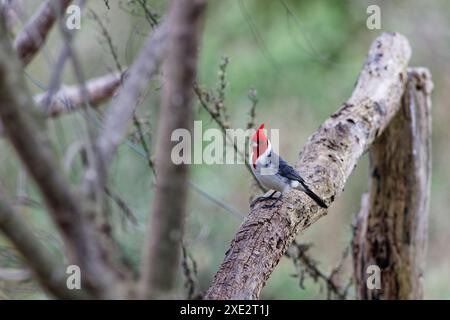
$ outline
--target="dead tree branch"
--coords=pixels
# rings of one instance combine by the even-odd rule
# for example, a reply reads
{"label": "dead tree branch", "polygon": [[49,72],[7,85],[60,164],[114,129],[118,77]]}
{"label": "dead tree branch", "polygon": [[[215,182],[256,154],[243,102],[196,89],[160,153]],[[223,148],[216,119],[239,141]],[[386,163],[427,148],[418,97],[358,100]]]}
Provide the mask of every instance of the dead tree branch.
{"label": "dead tree branch", "polygon": [[[431,76],[428,70],[423,68],[413,68],[408,71],[408,81],[401,108],[382,135],[377,140],[370,149],[370,172],[369,193],[364,197],[361,210],[356,220],[353,244],[354,271],[357,299],[423,299],[423,277],[427,237],[428,204],[431,168],[431,103],[430,96],[432,88]],[[366,283],[368,275],[367,268],[371,265],[379,266],[381,273],[381,289],[369,289]]]}
{"label": "dead tree branch", "polygon": [[[373,42],[369,54],[351,97],[341,108],[322,124],[318,130],[310,137],[299,157],[296,168],[320,196],[330,205],[343,191],[346,181],[363,153],[368,150],[375,139],[380,136],[400,107],[400,103],[407,77],[406,70],[411,53],[408,41],[398,33],[384,33]],[[326,210],[320,208],[306,195],[296,190],[292,190],[285,194],[277,206],[273,208],[264,208],[263,203],[254,206],[240,227],[212,284],[205,297],[207,299],[256,299],[273,270],[297,234],[308,227],[318,219],[326,214]]]}
{"label": "dead tree branch", "polygon": [[177,142],[171,140],[172,132],[177,129],[184,128],[192,132],[192,94],[192,87],[195,80],[200,26],[205,5],[204,0],[174,0],[167,21],[169,25],[168,44],[169,49],[165,67],[165,78],[162,96],[162,107],[159,124],[156,146],[156,166],[157,174],[155,195],[152,204],[152,215],[149,222],[149,236],[144,251],[142,274],[142,297],[152,297],[170,294],[175,282],[179,261],[186,207],[188,179],[188,164],[177,165],[172,162],[171,155],[173,148]]}
{"label": "dead tree branch", "polygon": [[[85,85],[89,99],[88,100],[89,105],[94,106],[112,97],[120,85],[122,75],[118,72],[87,80]],[[48,112],[48,116],[57,116],[61,114],[79,110],[85,102],[80,91],[80,85],[73,85],[64,87],[54,94],[49,104]],[[46,108],[46,98],[49,93],[45,92],[35,96],[34,100],[39,109],[43,112]]]}
{"label": "dead tree branch", "polygon": [[16,38],[14,42],[14,48],[23,64],[26,65],[33,59],[43,45],[51,29],[59,16],[63,14],[72,1],[73,0],[48,0],[42,4],[30,20],[24,27],[20,34]]}
{"label": "dead tree branch", "polygon": [[[47,110],[47,99],[49,93],[45,92],[35,95],[33,99],[38,109],[43,112],[47,112],[46,116],[55,117],[67,113],[79,111],[85,102],[81,93],[80,85],[72,85],[70,86],[64,86],[57,92],[53,95],[51,101],[48,102],[49,106]],[[116,72],[88,80],[85,85],[88,97],[88,104],[92,107],[94,107],[114,96],[114,95],[118,90],[125,72],[122,76],[119,72]],[[3,127],[0,122],[0,138],[3,134]]]}

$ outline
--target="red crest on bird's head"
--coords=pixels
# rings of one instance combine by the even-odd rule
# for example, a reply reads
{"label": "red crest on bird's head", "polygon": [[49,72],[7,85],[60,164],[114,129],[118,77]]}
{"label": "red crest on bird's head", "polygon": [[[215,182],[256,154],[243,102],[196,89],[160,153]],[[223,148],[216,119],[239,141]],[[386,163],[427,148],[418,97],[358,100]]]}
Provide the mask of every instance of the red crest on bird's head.
{"label": "red crest on bird's head", "polygon": [[269,141],[267,137],[264,132],[264,123],[260,125],[260,126],[256,131],[252,137],[251,141],[252,143],[252,149],[253,153],[252,158],[252,164],[255,169],[256,167],[256,161],[260,156],[260,155],[264,154],[267,149],[269,146]]}
{"label": "red crest on bird's head", "polygon": [[255,142],[259,143],[257,144],[267,143],[268,139],[264,132],[264,123],[262,123],[258,129],[256,131],[252,137],[252,141]]}

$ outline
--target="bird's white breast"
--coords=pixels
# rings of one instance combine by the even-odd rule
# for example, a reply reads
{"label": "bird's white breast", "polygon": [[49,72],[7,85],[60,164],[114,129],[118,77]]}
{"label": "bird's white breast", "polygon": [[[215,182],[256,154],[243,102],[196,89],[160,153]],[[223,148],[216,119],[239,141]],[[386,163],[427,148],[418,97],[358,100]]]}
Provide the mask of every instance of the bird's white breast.
{"label": "bird's white breast", "polygon": [[[273,163],[272,159],[268,157],[270,150],[269,152],[265,153],[259,157],[256,161],[255,166],[251,165],[252,170],[255,176],[262,185],[267,188],[281,192],[284,192],[291,188],[291,183],[288,179],[283,177],[278,174],[278,169]],[[253,159],[253,153],[250,158]]]}

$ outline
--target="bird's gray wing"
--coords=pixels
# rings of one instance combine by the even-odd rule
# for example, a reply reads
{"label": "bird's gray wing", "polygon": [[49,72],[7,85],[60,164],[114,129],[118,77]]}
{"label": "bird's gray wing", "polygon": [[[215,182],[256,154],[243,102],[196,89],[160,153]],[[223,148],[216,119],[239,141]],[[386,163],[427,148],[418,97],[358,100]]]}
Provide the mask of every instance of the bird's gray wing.
{"label": "bird's gray wing", "polygon": [[317,203],[320,207],[324,208],[328,208],[327,204],[323,201],[323,199],[313,192],[305,182],[304,180],[294,168],[288,164],[281,157],[277,157],[279,158],[279,167],[278,172],[280,175],[289,179],[299,181],[302,186],[304,190],[303,191]]}
{"label": "bird's gray wing", "polygon": [[304,183],[303,179],[295,169],[291,166],[283,159],[279,157],[278,156],[279,162],[278,174],[291,180],[295,180]]}

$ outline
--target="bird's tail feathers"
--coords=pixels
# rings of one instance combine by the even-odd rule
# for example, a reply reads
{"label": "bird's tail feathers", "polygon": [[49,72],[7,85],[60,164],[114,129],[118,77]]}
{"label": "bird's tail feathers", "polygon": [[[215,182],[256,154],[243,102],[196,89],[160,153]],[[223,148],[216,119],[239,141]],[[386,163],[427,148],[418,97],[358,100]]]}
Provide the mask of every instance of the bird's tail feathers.
{"label": "bird's tail feathers", "polygon": [[328,208],[328,207],[324,201],[307,186],[304,182],[300,182],[304,190],[303,191],[311,198],[321,207],[324,208]]}

